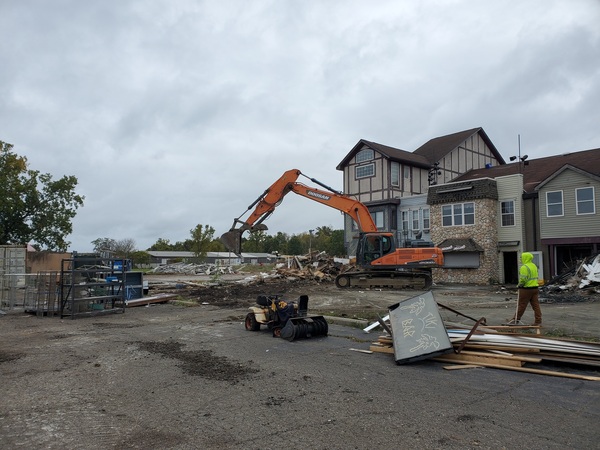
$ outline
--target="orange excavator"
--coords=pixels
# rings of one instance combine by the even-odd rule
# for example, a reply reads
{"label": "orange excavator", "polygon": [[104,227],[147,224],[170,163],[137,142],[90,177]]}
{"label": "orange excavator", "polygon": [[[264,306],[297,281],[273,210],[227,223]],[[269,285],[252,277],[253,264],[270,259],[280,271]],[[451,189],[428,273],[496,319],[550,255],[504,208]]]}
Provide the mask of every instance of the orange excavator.
{"label": "orange excavator", "polygon": [[[398,248],[394,233],[379,231],[368,209],[363,203],[329,187],[313,178],[306,177],[300,170],[294,169],[287,171],[255,200],[240,217],[236,218],[230,230],[221,236],[221,240],[228,250],[241,255],[242,233],[268,229],[263,222],[269,217],[287,194],[292,192],[343,212],[351,217],[357,225],[359,232],[355,266],[337,276],[335,282],[339,288],[358,287],[366,288],[371,287],[415,288],[429,289],[432,284],[431,268],[443,266],[443,254],[440,248],[435,247],[423,248]],[[296,180],[302,175],[327,190],[310,187]],[[255,208],[245,221],[240,218],[253,208]]]}

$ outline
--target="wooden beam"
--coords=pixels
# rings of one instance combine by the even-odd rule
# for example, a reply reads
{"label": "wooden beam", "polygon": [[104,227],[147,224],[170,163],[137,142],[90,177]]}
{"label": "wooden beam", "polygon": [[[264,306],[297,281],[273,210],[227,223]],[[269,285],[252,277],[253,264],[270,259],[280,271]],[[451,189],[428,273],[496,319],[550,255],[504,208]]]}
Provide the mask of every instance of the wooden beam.
{"label": "wooden beam", "polygon": [[369,350],[375,352],[391,354],[394,354],[394,348],[390,346],[386,346],[376,343],[372,343],[370,346]]}
{"label": "wooden beam", "polygon": [[463,354],[476,356],[489,357],[493,357],[499,359],[515,360],[519,361],[535,363],[540,363],[543,359],[539,357],[532,357],[517,355],[511,355],[482,352],[473,351],[469,350],[465,350],[458,354],[463,356]]}
{"label": "wooden beam", "polygon": [[504,358],[492,355],[488,356],[470,355],[461,353],[456,355],[452,353],[432,358],[433,360],[442,362],[459,363],[465,362],[471,364],[481,364],[486,363],[490,364],[516,367],[520,367],[524,364],[522,361]]}
{"label": "wooden beam", "polygon": [[[522,372],[545,375],[561,377],[584,380],[591,381],[600,381],[600,377],[583,375],[568,373],[547,370],[535,369],[524,367],[511,367],[506,365],[487,363],[482,362],[477,364],[481,366],[501,369],[518,371]],[[435,359],[436,361],[445,362],[449,362],[462,364],[471,364],[466,362],[465,363],[461,363],[458,361],[445,361],[440,357]]]}
{"label": "wooden beam", "polygon": [[443,368],[446,370],[456,370],[465,369],[477,368],[481,368],[485,367],[480,365],[462,364],[457,364],[459,365],[444,366]]}

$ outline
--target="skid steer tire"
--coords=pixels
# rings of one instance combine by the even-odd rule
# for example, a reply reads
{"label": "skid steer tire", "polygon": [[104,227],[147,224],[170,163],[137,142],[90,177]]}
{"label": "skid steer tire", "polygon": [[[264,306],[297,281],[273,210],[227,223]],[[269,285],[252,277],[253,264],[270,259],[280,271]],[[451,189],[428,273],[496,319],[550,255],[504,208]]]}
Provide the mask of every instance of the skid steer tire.
{"label": "skid steer tire", "polygon": [[245,319],[245,326],[246,330],[251,331],[259,331],[260,329],[260,323],[257,321],[254,313],[248,313]]}

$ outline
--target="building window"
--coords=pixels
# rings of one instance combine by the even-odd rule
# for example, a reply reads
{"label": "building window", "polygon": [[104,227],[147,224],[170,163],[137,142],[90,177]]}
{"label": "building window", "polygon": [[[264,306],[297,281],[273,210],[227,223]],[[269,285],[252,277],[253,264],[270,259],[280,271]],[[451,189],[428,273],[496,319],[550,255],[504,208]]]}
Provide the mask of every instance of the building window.
{"label": "building window", "polygon": [[430,230],[430,210],[429,208],[425,208],[422,210],[423,218],[423,229],[426,233],[427,232]]}
{"label": "building window", "polygon": [[402,230],[409,230],[409,226],[408,211],[402,211],[401,214],[402,226]]}
{"label": "building window", "polygon": [[403,175],[405,179],[409,179],[410,177],[410,167],[405,165],[404,167],[403,174]]}
{"label": "building window", "polygon": [[370,177],[374,176],[375,172],[375,167],[373,163],[370,164],[361,166],[357,166],[355,169],[355,175],[357,179],[363,178]]}
{"label": "building window", "polygon": [[546,192],[547,210],[547,217],[563,216],[563,192],[561,191]]}
{"label": "building window", "polygon": [[419,224],[419,210],[414,210],[411,212],[412,216],[412,230],[415,232],[419,230],[420,229]]}
{"label": "building window", "polygon": [[372,212],[371,214],[376,225],[378,229],[383,229],[384,227],[384,212],[382,211],[375,211],[377,212]]}
{"label": "building window", "polygon": [[474,225],[475,221],[474,203],[470,202],[469,203],[465,203],[442,206],[442,226],[451,226]]}
{"label": "building window", "polygon": [[356,163],[360,163],[365,161],[369,161],[373,159],[374,159],[374,151],[371,149],[365,148],[357,153],[356,158]]}
{"label": "building window", "polygon": [[594,188],[594,187],[577,188],[576,191],[577,213],[578,215],[589,214],[595,214]]}
{"label": "building window", "polygon": [[501,201],[501,226],[505,227],[510,226],[515,226],[515,204],[514,200]]}
{"label": "building window", "polygon": [[391,162],[391,179],[390,181],[392,186],[400,186],[400,177],[399,170],[400,172],[400,167],[399,163],[395,162]]}

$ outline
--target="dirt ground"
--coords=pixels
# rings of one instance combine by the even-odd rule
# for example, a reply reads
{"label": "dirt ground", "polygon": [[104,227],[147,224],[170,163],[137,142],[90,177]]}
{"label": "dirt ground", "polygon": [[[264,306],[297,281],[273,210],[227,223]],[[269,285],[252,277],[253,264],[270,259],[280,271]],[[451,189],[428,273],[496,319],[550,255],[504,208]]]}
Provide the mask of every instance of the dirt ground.
{"label": "dirt ground", "polygon": [[[331,282],[318,282],[311,280],[272,278],[248,282],[246,275],[225,275],[216,283],[209,276],[161,275],[151,275],[146,277],[150,284],[151,292],[165,292],[177,294],[182,301],[231,308],[245,309],[254,304],[257,296],[261,294],[280,294],[284,299],[295,301],[301,295],[309,295],[309,309],[311,313],[357,320],[370,324],[388,313],[388,307],[408,298],[418,295],[420,291],[383,289],[364,290],[356,289],[339,289]],[[514,316],[517,302],[517,290],[515,286],[436,285],[431,289],[438,303],[451,309],[441,308],[440,312],[446,322],[473,325],[474,321],[484,317],[488,325],[502,325]],[[540,297],[543,313],[544,335],[578,337],[589,339],[600,339],[600,294],[580,291],[576,292],[546,293],[542,291]],[[533,323],[533,312],[529,307],[521,321],[526,324]],[[453,310],[469,317],[464,317],[451,311]]]}
{"label": "dirt ground", "polygon": [[[594,382],[485,369],[443,371],[438,363],[429,361],[397,367],[388,354],[366,355],[349,349],[367,349],[378,333],[365,334],[361,327],[388,313],[386,308],[419,292],[340,290],[332,284],[309,281],[267,280],[261,283],[243,284],[244,276],[228,276],[216,283],[208,277],[149,276],[150,294],[170,292],[177,295],[176,302],[130,308],[123,314],[110,314],[70,320],[10,311],[0,319],[0,369],[2,388],[0,407],[0,448],[49,449],[292,449],[459,448],[488,449],[525,448],[593,448],[598,442],[597,424],[600,417],[600,390]],[[267,293],[294,300],[300,295],[309,295],[309,312],[329,316],[329,337],[293,342],[272,338],[268,332],[250,333],[244,330],[242,319],[259,294]],[[436,301],[475,319],[486,317],[489,325],[502,323],[514,313],[517,290],[498,287],[436,286],[432,289]],[[543,302],[544,332],[558,336],[577,336],[592,340],[600,338],[600,303],[595,296],[564,295]],[[472,324],[472,320],[442,309],[444,321]],[[531,416],[544,426],[537,430],[530,426]]]}

